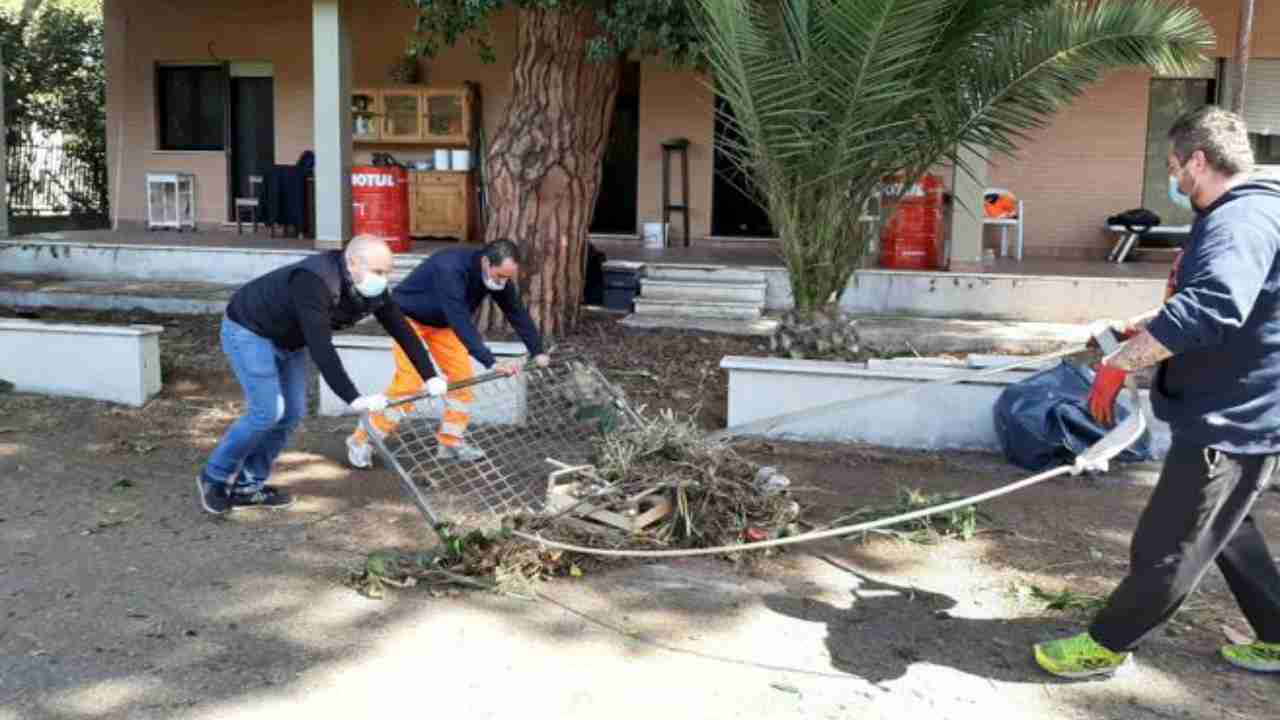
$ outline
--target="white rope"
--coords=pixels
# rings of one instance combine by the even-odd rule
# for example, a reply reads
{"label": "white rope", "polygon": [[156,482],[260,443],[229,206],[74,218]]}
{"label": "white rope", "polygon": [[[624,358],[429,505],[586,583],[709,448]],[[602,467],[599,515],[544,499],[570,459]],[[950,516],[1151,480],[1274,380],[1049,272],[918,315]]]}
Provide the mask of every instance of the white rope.
{"label": "white rope", "polygon": [[[560,542],[520,531],[513,531],[513,535],[549,548],[589,555],[623,558],[668,558],[716,555],[765,549],[851,535],[975,505],[1033,486],[1063,475],[1078,475],[1083,472],[1107,472],[1110,461],[1132,445],[1146,432],[1148,424],[1143,405],[1135,383],[1130,377],[1126,385],[1136,409],[1129,418],[1083,452],[1073,462],[976,495],[894,516],[841,527],[811,532],[784,538],[716,547],[664,550],[638,550],[593,548]],[[867,395],[854,400],[864,401]]]}

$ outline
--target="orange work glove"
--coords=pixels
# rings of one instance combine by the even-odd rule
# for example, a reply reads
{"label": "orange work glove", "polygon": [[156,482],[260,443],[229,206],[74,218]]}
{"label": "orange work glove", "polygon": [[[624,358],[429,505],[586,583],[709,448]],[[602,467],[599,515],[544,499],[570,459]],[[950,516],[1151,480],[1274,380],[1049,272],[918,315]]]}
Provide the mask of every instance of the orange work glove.
{"label": "orange work glove", "polygon": [[1114,425],[1114,408],[1117,397],[1127,378],[1127,372],[1104,364],[1100,363],[1096,369],[1095,379],[1091,388],[1088,400],[1089,412],[1095,420],[1106,426]]}

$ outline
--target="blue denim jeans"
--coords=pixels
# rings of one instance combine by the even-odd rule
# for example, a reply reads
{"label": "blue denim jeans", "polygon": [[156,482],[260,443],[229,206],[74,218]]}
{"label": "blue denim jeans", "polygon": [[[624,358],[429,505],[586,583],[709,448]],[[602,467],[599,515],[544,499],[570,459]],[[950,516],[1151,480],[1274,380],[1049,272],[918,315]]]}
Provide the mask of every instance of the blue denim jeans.
{"label": "blue denim jeans", "polygon": [[251,492],[263,486],[269,478],[273,464],[286,445],[290,434],[300,423],[306,411],[306,349],[290,352],[279,349],[269,340],[224,317],[221,328],[222,348],[245,394],[248,412],[231,426],[211,455],[203,472],[205,479],[210,482],[233,483],[235,492]]}

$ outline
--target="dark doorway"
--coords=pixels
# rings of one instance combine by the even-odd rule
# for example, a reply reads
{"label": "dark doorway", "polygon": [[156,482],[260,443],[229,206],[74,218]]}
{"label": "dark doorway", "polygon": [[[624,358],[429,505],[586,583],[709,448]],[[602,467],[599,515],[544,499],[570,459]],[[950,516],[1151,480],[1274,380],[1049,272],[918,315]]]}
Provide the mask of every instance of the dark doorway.
{"label": "dark doorway", "polygon": [[249,181],[251,175],[265,176],[275,162],[273,79],[269,77],[232,77],[230,85],[230,125],[228,217],[234,221],[234,198],[239,197],[254,197]]}
{"label": "dark doorway", "polygon": [[603,158],[600,187],[590,227],[590,233],[635,235],[637,231],[637,206],[638,184],[640,63],[628,62],[623,65],[621,82],[616,101],[610,139]]}
{"label": "dark doorway", "polygon": [[715,144],[712,207],[712,235],[726,237],[749,237],[770,238],[774,236],[774,231],[766,211],[748,191],[752,186],[750,179],[739,171],[721,149],[725,140],[733,141],[732,128],[724,119],[724,114],[732,112],[727,103],[717,96],[714,129]]}

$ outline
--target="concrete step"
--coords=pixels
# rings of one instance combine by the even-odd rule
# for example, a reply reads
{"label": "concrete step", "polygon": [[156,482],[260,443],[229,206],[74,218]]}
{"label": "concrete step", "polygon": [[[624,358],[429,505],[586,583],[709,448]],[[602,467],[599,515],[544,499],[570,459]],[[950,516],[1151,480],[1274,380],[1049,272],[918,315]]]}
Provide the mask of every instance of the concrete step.
{"label": "concrete step", "polygon": [[766,286],[764,282],[748,283],[656,280],[644,277],[641,281],[641,294],[645,299],[660,300],[676,300],[694,302],[746,302],[763,305],[766,298]]}
{"label": "concrete step", "polygon": [[724,319],[675,316],[653,316],[632,314],[618,322],[625,327],[636,329],[675,329],[743,336],[769,337],[777,330],[778,320],[770,318],[742,319]]}
{"label": "concrete step", "polygon": [[643,316],[684,317],[751,320],[762,316],[762,308],[759,303],[725,302],[692,302],[680,300],[656,300],[639,297],[635,299],[635,314]]}
{"label": "concrete step", "polygon": [[164,314],[188,315],[221,314],[238,286],[212,283],[147,281],[119,281],[72,279],[44,276],[26,277],[0,274],[0,305],[21,308],[79,309],[101,311],[127,311],[137,309]]}
{"label": "concrete step", "polygon": [[644,275],[646,281],[714,283],[748,284],[765,283],[765,277],[763,272],[746,268],[733,268],[709,265],[647,263]]}

